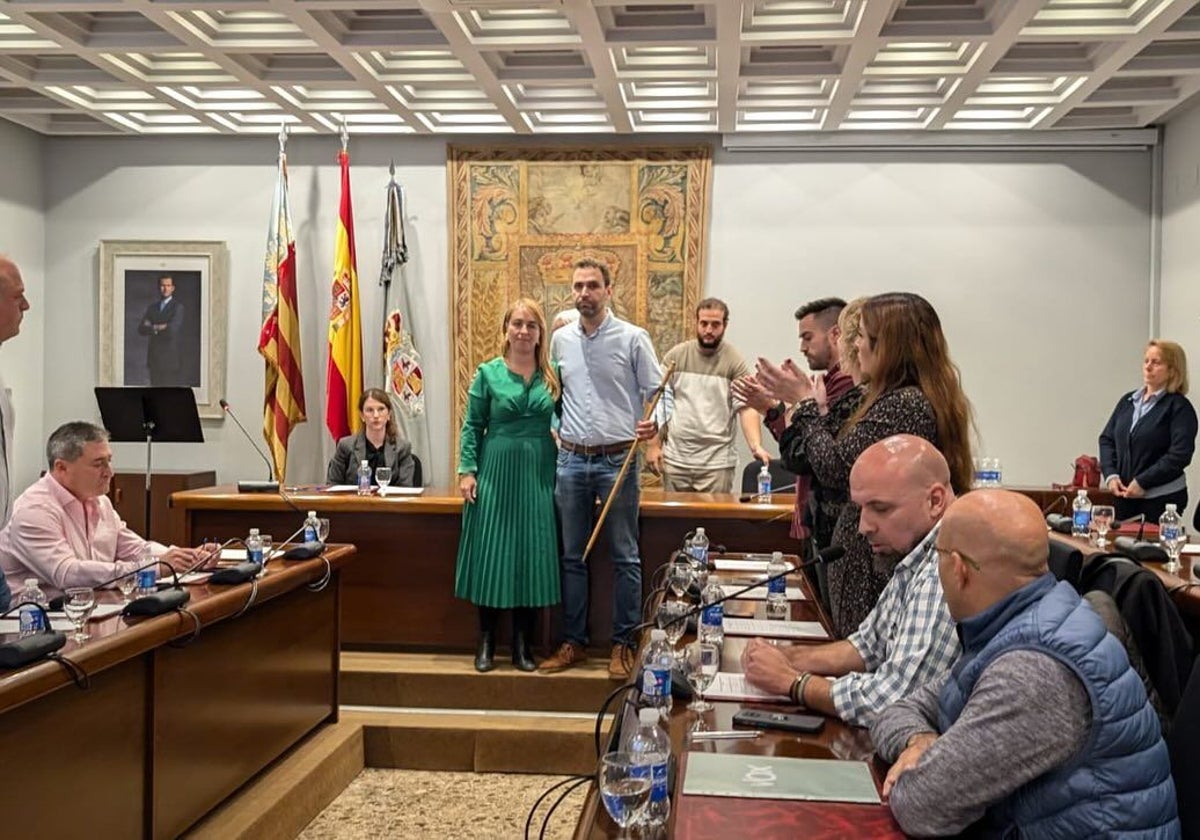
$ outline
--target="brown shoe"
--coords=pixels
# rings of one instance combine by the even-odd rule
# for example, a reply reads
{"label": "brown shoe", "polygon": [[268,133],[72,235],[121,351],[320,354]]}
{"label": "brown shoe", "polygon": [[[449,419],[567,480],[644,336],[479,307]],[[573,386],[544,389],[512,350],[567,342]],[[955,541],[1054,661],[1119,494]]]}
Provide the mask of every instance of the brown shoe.
{"label": "brown shoe", "polygon": [[538,667],[538,672],[548,674],[557,673],[583,663],[587,660],[586,650],[580,645],[570,642],[564,642],[554,654],[540,663]]}
{"label": "brown shoe", "polygon": [[616,644],[612,647],[608,669],[610,679],[626,681],[631,678],[631,671],[635,654],[634,650],[622,644]]}

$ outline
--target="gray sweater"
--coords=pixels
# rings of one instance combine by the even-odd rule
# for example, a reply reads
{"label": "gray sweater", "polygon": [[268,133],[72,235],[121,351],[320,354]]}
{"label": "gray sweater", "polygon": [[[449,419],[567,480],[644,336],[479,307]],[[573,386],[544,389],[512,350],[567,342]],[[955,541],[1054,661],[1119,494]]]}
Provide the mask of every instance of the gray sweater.
{"label": "gray sweater", "polygon": [[[988,807],[1002,801],[1029,782],[1063,764],[1082,747],[1091,725],[1091,705],[1084,685],[1068,667],[1044,653],[1022,650],[999,655],[981,674],[958,720],[925,751],[916,767],[902,774],[890,793],[889,806],[904,832],[919,836],[943,836],[957,834],[983,817]],[[938,698],[943,678],[925,686],[880,713],[870,729],[877,753],[887,762],[895,762],[913,734],[938,732]]]}

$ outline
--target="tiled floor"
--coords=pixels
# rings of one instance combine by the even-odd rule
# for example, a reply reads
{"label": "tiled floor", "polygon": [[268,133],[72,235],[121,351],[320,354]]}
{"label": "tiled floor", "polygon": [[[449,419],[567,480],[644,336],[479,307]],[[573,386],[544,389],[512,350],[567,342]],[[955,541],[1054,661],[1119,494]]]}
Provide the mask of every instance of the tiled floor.
{"label": "tiled floor", "polygon": [[[565,777],[517,774],[441,772],[381,769],[366,769],[300,834],[300,840],[374,840],[378,837],[417,840],[453,838],[465,840],[518,840],[524,836],[525,821],[532,805],[543,792]],[[545,836],[557,840],[570,837],[579,815],[587,784],[570,794],[556,810]],[[536,837],[548,804],[543,802],[532,825],[531,836]],[[562,789],[547,798],[552,803]]]}

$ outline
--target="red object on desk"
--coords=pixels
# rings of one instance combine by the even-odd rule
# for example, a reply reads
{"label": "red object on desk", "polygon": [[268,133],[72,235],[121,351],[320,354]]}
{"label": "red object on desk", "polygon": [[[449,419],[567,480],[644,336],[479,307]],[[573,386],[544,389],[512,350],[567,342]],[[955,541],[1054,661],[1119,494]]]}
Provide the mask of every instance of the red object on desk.
{"label": "red object on desk", "polygon": [[1158,525],[1155,523],[1145,523],[1144,527],[1141,523],[1135,521],[1122,524],[1116,528],[1110,529],[1109,533],[1121,536],[1138,536],[1140,530],[1143,539],[1153,540],[1157,540],[1159,535]]}

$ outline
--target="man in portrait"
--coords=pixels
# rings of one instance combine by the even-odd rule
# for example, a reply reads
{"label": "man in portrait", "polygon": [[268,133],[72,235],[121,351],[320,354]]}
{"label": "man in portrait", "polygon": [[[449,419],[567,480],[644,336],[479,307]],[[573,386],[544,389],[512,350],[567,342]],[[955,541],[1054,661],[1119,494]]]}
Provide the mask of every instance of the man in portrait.
{"label": "man in portrait", "polygon": [[181,354],[181,335],[184,325],[184,308],[182,303],[175,299],[175,286],[173,276],[164,275],[158,279],[159,300],[148,304],[139,325],[138,333],[149,337],[147,348],[147,366],[151,386],[173,386],[188,385],[183,374]]}

